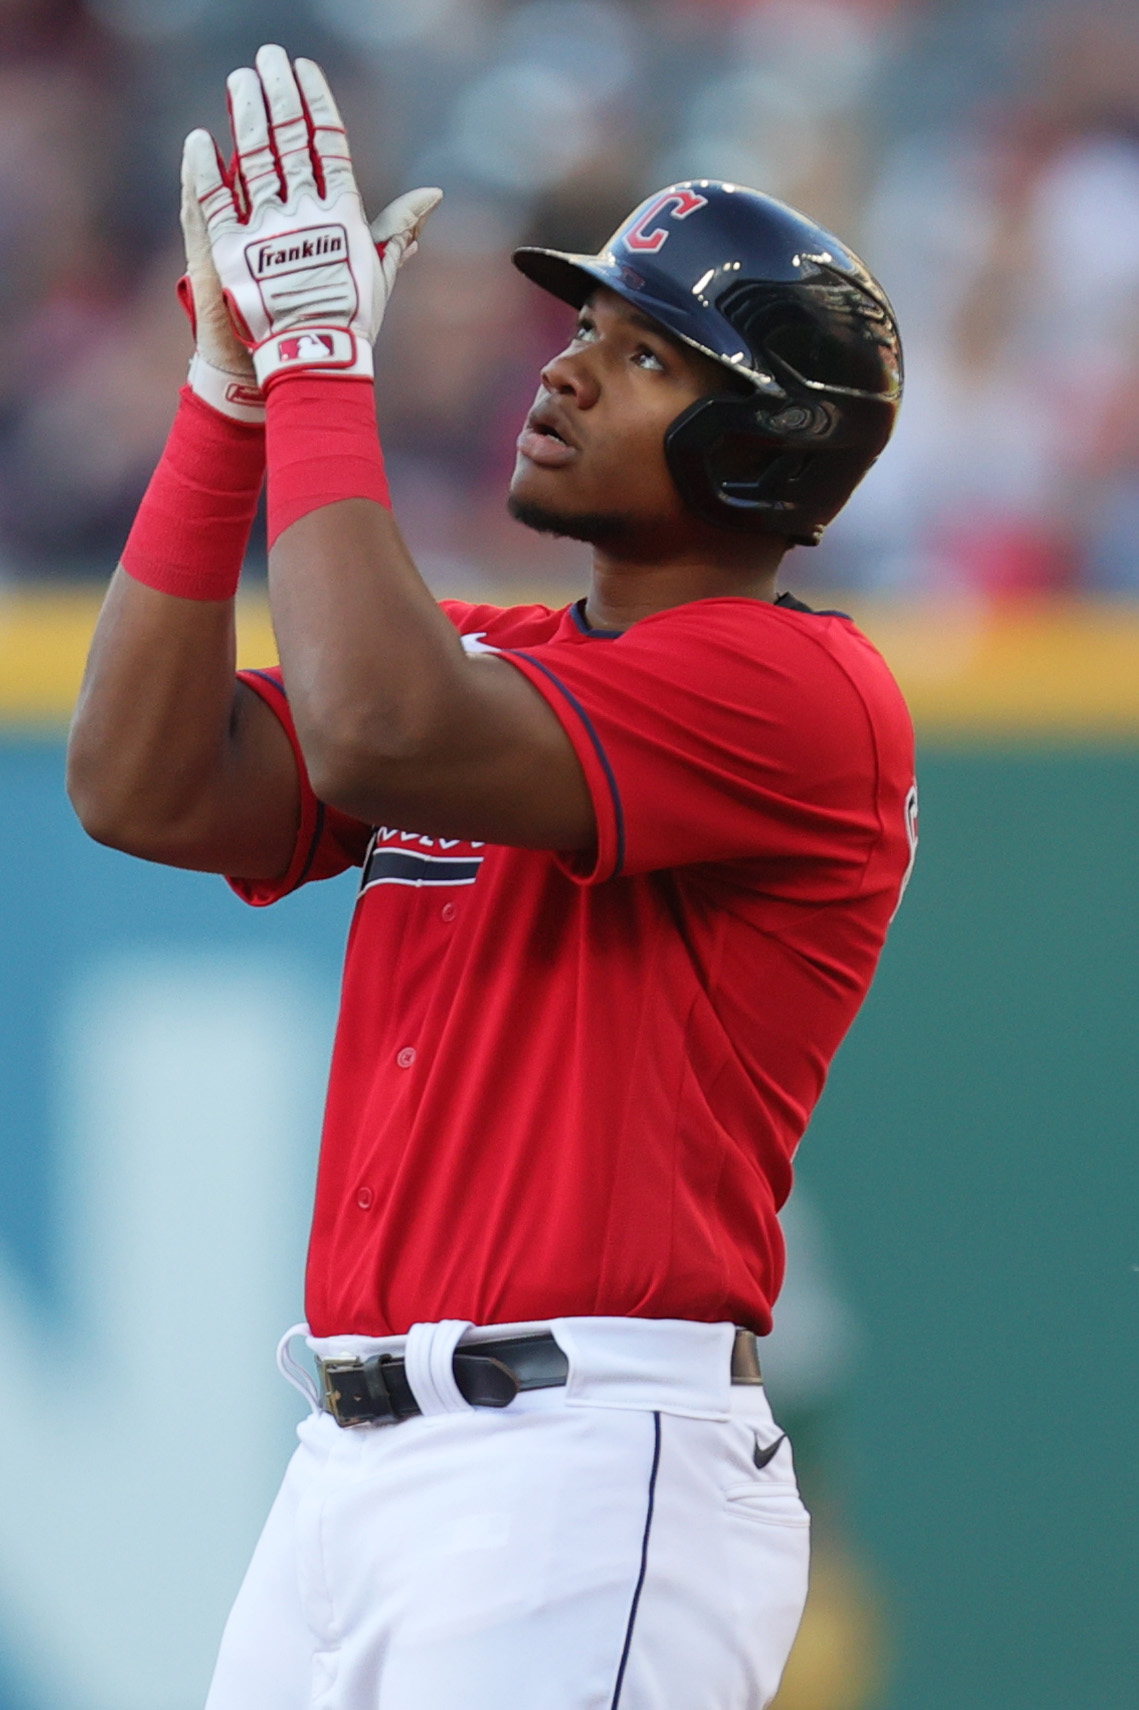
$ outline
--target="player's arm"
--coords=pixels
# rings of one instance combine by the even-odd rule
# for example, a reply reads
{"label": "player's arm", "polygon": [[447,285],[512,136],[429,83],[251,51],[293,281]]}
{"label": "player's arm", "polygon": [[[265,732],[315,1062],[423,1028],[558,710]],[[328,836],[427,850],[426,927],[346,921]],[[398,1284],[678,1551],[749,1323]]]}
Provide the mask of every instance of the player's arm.
{"label": "player's arm", "polygon": [[233,601],[179,598],[145,585],[119,568],[114,575],[94,636],[69,742],[67,781],[69,795],[84,829],[98,841],[152,861],[241,877],[270,880],[287,870],[295,842],[300,799],[296,762],[281,724],[259,697],[236,680]]}
{"label": "player's arm", "polygon": [[96,840],[156,861],[256,879],[275,878],[289,865],[299,810],[299,782],[291,745],[273,713],[234,677],[235,648],[233,598],[264,472],[264,406],[249,357],[229,323],[194,187],[184,181],[182,214],[188,270],[178,289],[196,331],[189,381],[169,441],[123,554],[131,572],[116,570],[93,641],[68,748],[68,791],[83,825]]}
{"label": "player's arm", "polygon": [[229,101],[245,198],[236,197],[207,132],[187,138],[186,157],[231,311],[250,347],[268,408],[270,594],[281,659],[300,745],[317,796],[365,823],[400,824],[430,834],[566,849],[585,848],[595,836],[591,799],[580,765],[555,713],[513,666],[492,657],[469,657],[416,571],[389,510],[375,424],[371,350],[396,274],[440,192],[420,189],[397,199],[368,230],[339,114],[319,67],[267,46],[229,79]]}
{"label": "player's arm", "polygon": [[367,823],[407,824],[431,834],[572,851],[590,846],[597,832],[591,796],[569,738],[550,705],[513,666],[491,654],[468,654],[419,576],[390,511],[374,501],[356,498],[321,507],[285,529],[270,555],[270,582],[275,626],[299,738],[315,789],[322,799]]}

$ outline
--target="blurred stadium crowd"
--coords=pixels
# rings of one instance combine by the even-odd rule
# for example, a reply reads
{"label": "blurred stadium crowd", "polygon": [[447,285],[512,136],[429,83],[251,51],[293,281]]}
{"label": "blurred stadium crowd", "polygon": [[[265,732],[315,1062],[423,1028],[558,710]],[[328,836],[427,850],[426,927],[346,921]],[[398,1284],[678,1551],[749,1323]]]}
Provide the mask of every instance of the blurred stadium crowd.
{"label": "blurred stadium crowd", "polygon": [[542,359],[558,347],[568,321],[507,264],[515,241],[594,249],[637,199],[668,180],[709,174],[755,185],[803,207],[858,248],[894,296],[907,349],[908,395],[895,445],[819,550],[794,554],[791,584],[898,594],[1139,593],[1139,13],[1134,4],[1037,0],[0,0],[0,582],[104,576],[114,562],[164,437],[190,346],[171,288],[181,268],[176,185],[182,135],[200,122],[223,134],[222,77],[267,38],[322,59],[340,96],[369,209],[416,183],[441,183],[448,197],[395,299],[381,343],[381,419],[398,514],[428,576],[441,592],[527,584],[577,550],[540,542],[506,520],[502,498],[516,431]]}

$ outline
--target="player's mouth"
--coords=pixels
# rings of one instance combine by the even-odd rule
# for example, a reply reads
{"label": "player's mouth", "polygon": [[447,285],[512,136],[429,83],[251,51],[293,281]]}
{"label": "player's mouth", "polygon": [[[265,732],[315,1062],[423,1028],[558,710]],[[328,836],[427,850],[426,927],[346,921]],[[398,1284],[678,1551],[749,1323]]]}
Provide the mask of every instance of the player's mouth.
{"label": "player's mouth", "polygon": [[518,451],[530,461],[542,467],[557,467],[566,464],[576,456],[579,448],[572,443],[548,406],[538,405],[530,414],[516,442]]}

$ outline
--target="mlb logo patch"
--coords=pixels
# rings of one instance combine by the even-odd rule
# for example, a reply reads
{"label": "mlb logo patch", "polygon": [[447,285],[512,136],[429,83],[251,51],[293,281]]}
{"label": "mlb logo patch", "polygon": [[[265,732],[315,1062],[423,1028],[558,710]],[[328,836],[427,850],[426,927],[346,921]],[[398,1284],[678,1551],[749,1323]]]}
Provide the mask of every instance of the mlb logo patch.
{"label": "mlb logo patch", "polygon": [[302,334],[282,338],[278,345],[278,357],[283,362],[326,362],[334,358],[335,352],[334,340],[330,334],[306,332]]}
{"label": "mlb logo patch", "polygon": [[348,329],[328,328],[307,328],[278,336],[273,342],[274,366],[280,367],[296,365],[341,369],[351,367],[356,357],[356,345],[354,336]]}

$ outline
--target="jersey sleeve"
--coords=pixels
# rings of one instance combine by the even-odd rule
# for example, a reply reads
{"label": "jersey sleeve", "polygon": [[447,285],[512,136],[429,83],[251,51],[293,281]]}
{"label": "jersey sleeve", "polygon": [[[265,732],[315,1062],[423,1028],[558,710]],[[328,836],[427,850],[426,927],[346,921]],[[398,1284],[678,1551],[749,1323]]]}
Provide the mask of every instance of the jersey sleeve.
{"label": "jersey sleeve", "polygon": [[301,810],[297,838],[288,870],[281,878],[269,881],[232,877],[227,881],[241,898],[255,907],[274,903],[306,883],[333,877],[352,866],[361,865],[372,828],[320,802],[313,791],[300,747],[279,667],[238,672],[239,678],[269,706],[279,720],[293,748],[300,782]]}
{"label": "jersey sleeve", "polygon": [[440,608],[448,617],[458,632],[481,639],[486,634],[488,629],[496,626],[503,616],[503,608],[448,598],[439,601]]}
{"label": "jersey sleeve", "polygon": [[552,644],[503,652],[555,709],[574,746],[591,790],[598,827],[597,849],[585,857],[560,857],[569,874],[583,883],[674,867],[737,861],[759,862],[765,886],[819,902],[850,893],[881,830],[877,789],[879,758],[873,725],[863,695],[833,655],[804,625],[833,621],[757,607],[757,602],[732,598],[695,602],[643,619],[614,640],[578,645]]}
{"label": "jersey sleeve", "polygon": [[[279,720],[292,746],[300,779],[301,813],[297,838],[289,868],[283,877],[273,882],[230,877],[228,883],[242,899],[257,907],[274,903],[306,883],[331,878],[350,867],[362,865],[372,828],[319,801],[313,792],[292,717],[280,667],[239,671],[238,677],[267,704]],[[487,631],[505,615],[499,607],[449,600],[440,603],[459,633],[468,635],[470,644],[478,650]]]}

